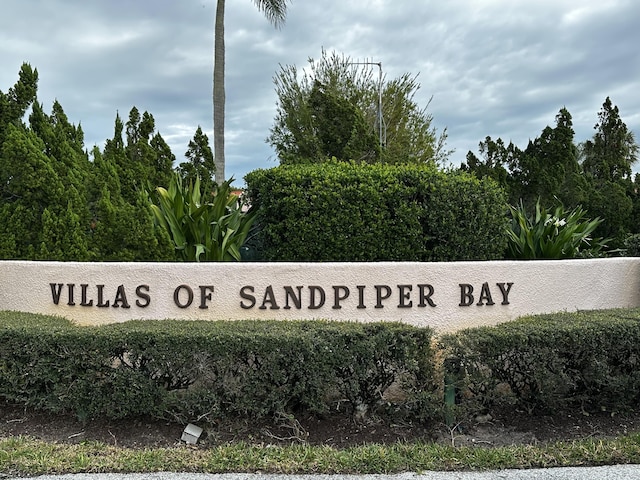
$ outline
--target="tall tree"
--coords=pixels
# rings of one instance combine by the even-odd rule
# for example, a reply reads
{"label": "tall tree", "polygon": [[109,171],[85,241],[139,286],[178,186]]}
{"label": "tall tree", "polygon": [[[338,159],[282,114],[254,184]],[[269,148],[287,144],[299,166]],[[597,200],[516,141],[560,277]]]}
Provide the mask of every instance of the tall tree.
{"label": "tall tree", "polygon": [[[46,115],[37,100],[37,70],[33,70],[28,64],[22,64],[17,84],[5,94],[0,92],[0,235],[0,257],[5,258],[56,260],[86,260],[88,256],[86,237],[87,224],[89,219],[86,194],[86,177],[88,170],[88,159],[84,150],[82,129],[70,124],[61,106],[56,100],[51,115]],[[28,125],[23,122],[30,105],[31,109]]]}
{"label": "tall tree", "polygon": [[[224,32],[224,16],[226,0],[217,0],[215,21],[214,44],[213,102],[214,152],[216,170],[215,177],[217,183],[222,184],[225,180],[225,160],[224,143],[225,121],[225,104],[226,98],[224,81],[225,77],[225,55]],[[287,5],[287,0],[254,0],[255,5],[264,14],[268,21],[278,28],[283,24],[286,17]]]}
{"label": "tall tree", "polygon": [[510,142],[506,147],[500,137],[495,141],[488,137],[478,145],[482,159],[471,152],[467,153],[467,163],[461,166],[462,170],[469,171],[480,177],[490,177],[496,180],[508,191],[510,204],[515,205],[521,202],[529,209],[533,208],[539,199],[543,206],[549,207],[559,199],[568,208],[574,207],[581,201],[583,184],[578,177],[580,170],[577,158],[577,148],[574,142],[574,133],[571,116],[567,109],[562,108],[556,116],[556,126],[544,128],[540,136],[529,142],[527,148],[522,150]]}
{"label": "tall tree", "polygon": [[21,126],[9,124],[6,133],[5,139],[0,150],[0,220],[0,258],[35,260],[86,260],[88,255],[85,230],[80,213],[86,206],[86,198],[82,198],[75,187],[66,185],[67,179],[58,173],[60,164],[45,153],[47,149],[45,142],[34,132]]}
{"label": "tall tree", "polygon": [[539,199],[544,206],[553,205],[556,198],[564,203],[566,197],[572,196],[565,190],[573,175],[579,171],[577,148],[574,142],[574,131],[572,125],[572,117],[566,108],[562,108],[556,116],[556,124],[554,128],[548,126],[544,128],[540,136],[529,142],[528,146],[513,165],[513,172],[514,182],[519,188],[518,196],[528,207],[533,207]]}
{"label": "tall tree", "polygon": [[186,162],[182,162],[176,169],[186,184],[190,183],[195,183],[196,178],[199,178],[202,192],[207,195],[211,195],[215,190],[216,185],[214,179],[215,167],[213,153],[210,147],[207,135],[202,130],[199,125],[193,138],[189,143],[187,151],[185,152]]}
{"label": "tall tree", "polygon": [[633,164],[637,161],[639,148],[635,141],[633,132],[629,130],[620,117],[618,106],[613,105],[609,97],[607,97],[598,116],[599,120],[594,128],[596,132],[591,140],[586,141],[582,146],[582,166],[585,173],[597,179],[615,181],[625,178],[630,178]]}
{"label": "tall tree", "polygon": [[[146,187],[149,182],[155,187],[164,184],[171,174],[174,158],[168,146],[159,134],[154,134],[154,118],[146,112],[142,115],[134,108],[126,125],[126,145],[123,139],[125,124],[117,117],[113,139],[107,140],[104,155],[94,146],[92,163],[85,149],[82,128],[70,123],[60,103],[55,101],[50,115],[46,114],[37,99],[37,72],[24,63],[18,82],[6,94],[0,91],[0,258],[74,261],[95,260],[174,260],[175,255],[167,234],[155,230]],[[23,120],[31,106],[28,123]]]}
{"label": "tall tree", "polygon": [[93,159],[91,173],[89,202],[92,216],[89,233],[91,259],[101,261],[155,261],[176,260],[167,235],[153,228],[153,217],[145,191],[137,191],[134,199],[130,202],[123,197],[117,166],[118,158],[125,157],[124,148],[121,136],[122,123],[117,117],[116,124],[116,134],[112,140],[108,140],[103,153],[95,146],[92,153]]}
{"label": "tall tree", "polygon": [[[328,54],[323,50],[320,60],[309,59],[309,69],[300,75],[295,66],[283,66],[274,79],[278,102],[278,110],[267,141],[275,148],[282,164],[302,163],[323,161],[327,156],[335,156],[336,148],[326,148],[350,144],[346,151],[336,150],[344,155],[340,160],[350,160],[389,163],[439,163],[445,160],[449,153],[444,148],[446,133],[437,136],[432,124],[432,116],[413,99],[419,87],[415,77],[408,74],[387,82],[373,74],[373,64],[362,65],[346,56],[334,53]],[[380,138],[380,116],[386,125]]]}
{"label": "tall tree", "polygon": [[75,211],[80,217],[82,224],[87,225],[89,217],[86,201],[87,177],[89,170],[88,156],[84,147],[84,135],[81,127],[70,123],[60,103],[56,100],[53,105],[51,116],[46,115],[39,103],[35,102],[32,107],[32,112],[29,118],[29,124],[32,130],[44,143],[45,148],[44,152],[49,158],[52,166],[63,183],[67,192],[67,198],[73,202]]}
{"label": "tall tree", "polygon": [[[137,201],[138,192],[147,188],[147,181],[154,187],[168,184],[172,174],[175,157],[171,152],[169,147],[159,133],[155,133],[155,121],[152,115],[146,111],[141,115],[138,109],[134,106],[130,111],[129,118],[125,126],[117,114],[114,138],[106,141],[105,152],[110,151],[117,167],[121,184],[122,194],[126,201],[133,204]],[[122,138],[124,128],[126,143]]]}
{"label": "tall tree", "polygon": [[598,116],[598,123],[594,126],[595,132],[592,138],[581,145],[582,168],[591,189],[585,204],[591,214],[599,216],[605,219],[596,232],[600,236],[611,238],[610,247],[622,247],[626,234],[638,228],[633,224],[633,199],[636,194],[631,176],[633,164],[637,161],[639,148],[635,141],[633,133],[621,119],[618,107],[613,105],[609,97],[607,97]]}
{"label": "tall tree", "polygon": [[506,146],[501,138],[494,140],[488,135],[484,141],[480,142],[478,148],[481,158],[480,158],[470,151],[466,154],[466,162],[461,165],[461,170],[472,173],[478,178],[491,178],[494,180],[510,194],[512,187],[513,180],[510,169],[520,155],[522,155],[522,151],[511,142]]}
{"label": "tall tree", "polygon": [[9,89],[7,93],[0,92],[0,145],[2,144],[6,131],[6,126],[10,123],[19,124],[30,106],[36,99],[37,92],[38,74],[37,69],[32,69],[29,64],[25,63],[20,67],[19,78],[15,85]]}

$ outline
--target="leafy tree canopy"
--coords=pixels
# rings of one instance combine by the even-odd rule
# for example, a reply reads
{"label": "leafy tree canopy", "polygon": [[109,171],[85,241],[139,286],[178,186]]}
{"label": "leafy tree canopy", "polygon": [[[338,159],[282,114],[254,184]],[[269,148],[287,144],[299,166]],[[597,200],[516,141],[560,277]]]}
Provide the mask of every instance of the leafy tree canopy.
{"label": "leafy tree canopy", "polygon": [[405,74],[389,82],[375,74],[375,64],[362,64],[342,55],[323,51],[320,60],[309,59],[309,67],[300,73],[295,66],[283,66],[274,79],[278,102],[277,113],[267,141],[275,148],[282,164],[315,163],[333,157],[343,160],[394,164],[411,163],[443,163],[451,152],[445,150],[446,131],[438,136],[432,124],[433,118],[427,111],[428,105],[421,109],[413,97],[420,87],[415,76]]}

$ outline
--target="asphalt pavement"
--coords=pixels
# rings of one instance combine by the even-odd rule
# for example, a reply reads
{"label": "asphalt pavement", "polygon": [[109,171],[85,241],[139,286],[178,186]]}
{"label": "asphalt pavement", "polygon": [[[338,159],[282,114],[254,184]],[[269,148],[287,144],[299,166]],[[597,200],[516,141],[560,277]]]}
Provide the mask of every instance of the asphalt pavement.
{"label": "asphalt pavement", "polygon": [[[574,467],[543,469],[515,470],[505,470],[482,472],[435,472],[407,473],[388,475],[307,475],[237,474],[231,473],[223,474],[183,473],[170,472],[125,474],[86,474],[48,475],[33,477],[39,480],[505,480],[636,480],[640,480],[640,465],[617,465],[597,467]],[[0,475],[0,479],[13,478],[4,476]]]}

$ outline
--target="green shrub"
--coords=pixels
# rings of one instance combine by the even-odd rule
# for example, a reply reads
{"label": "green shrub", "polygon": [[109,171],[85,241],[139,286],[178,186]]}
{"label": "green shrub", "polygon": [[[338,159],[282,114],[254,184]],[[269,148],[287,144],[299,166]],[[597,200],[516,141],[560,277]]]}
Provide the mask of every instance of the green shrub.
{"label": "green shrub", "polygon": [[640,234],[631,234],[626,237],[624,243],[624,251],[626,256],[635,257],[640,256]]}
{"label": "green shrub", "polygon": [[581,409],[585,411],[612,411],[636,408],[640,397],[640,309],[553,314],[529,317],[495,326],[465,330],[441,338],[442,344],[447,348],[450,361],[458,366],[463,387],[467,392],[464,402],[471,408],[486,408],[501,402],[511,402],[530,411],[559,411],[569,409]]}
{"label": "green shrub", "polygon": [[[191,421],[196,418],[258,418],[281,413],[331,414],[339,404],[345,409],[374,412],[384,415],[397,414],[427,417],[438,410],[438,402],[433,395],[436,390],[433,370],[432,331],[394,323],[365,324],[315,321],[284,322],[266,321],[208,322],[171,321],[133,321],[99,327],[79,327],[57,318],[4,312],[0,316],[0,398],[51,412],[70,412],[82,419],[97,417],[122,418],[142,415]],[[386,401],[382,394],[394,383],[401,383],[406,399]]]}
{"label": "green shrub", "polygon": [[506,244],[504,233],[506,223],[504,194],[495,183],[458,172],[446,173],[425,165],[360,165],[342,162],[330,162],[322,164],[282,166],[267,170],[256,170],[245,176],[251,205],[257,210],[257,223],[260,227],[258,243],[263,247],[262,258],[269,261],[428,261],[485,260],[502,258]]}

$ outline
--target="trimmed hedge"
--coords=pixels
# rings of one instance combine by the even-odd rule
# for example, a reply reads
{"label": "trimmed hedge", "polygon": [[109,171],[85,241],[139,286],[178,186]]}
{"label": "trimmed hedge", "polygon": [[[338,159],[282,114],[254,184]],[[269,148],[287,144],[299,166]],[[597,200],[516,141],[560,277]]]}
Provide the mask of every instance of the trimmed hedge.
{"label": "trimmed hedge", "polygon": [[[395,323],[366,324],[316,321],[238,321],[234,322],[134,321],[100,327],[78,327],[61,318],[0,311],[0,399],[54,413],[74,413],[79,419],[132,417],[144,415],[187,422],[201,419],[265,418],[279,414],[373,413],[387,419],[432,420],[451,412],[452,403],[443,406],[443,391],[449,396],[451,389],[440,382],[456,380],[457,412],[464,415],[506,405],[537,412],[637,410],[640,399],[640,308],[534,316],[492,327],[470,329],[439,337],[439,348],[433,343],[433,331]],[[441,371],[441,358],[447,371]]]}
{"label": "trimmed hedge", "polygon": [[256,170],[245,176],[251,205],[258,210],[256,223],[261,227],[253,243],[260,246],[262,259],[269,261],[441,261],[502,259],[506,246],[506,198],[503,191],[490,179],[481,180],[462,172],[443,172],[426,165],[360,165],[342,162],[330,162],[321,164],[281,166],[267,170]]}
{"label": "trimmed hedge", "polygon": [[[336,411],[336,405],[359,411],[427,417],[438,408],[439,400],[432,399],[435,386],[433,367],[432,331],[395,323],[364,324],[314,321],[278,322],[271,321],[199,322],[177,321],[134,321],[99,327],[78,327],[60,318],[10,312],[0,312],[0,398],[46,411],[72,413],[83,419],[96,417],[121,418],[142,415],[191,421],[201,417],[212,419],[240,417],[257,418],[283,413],[306,412],[324,414]],[[395,382],[400,382],[405,398],[387,400],[382,395]]]}
{"label": "trimmed hedge", "polygon": [[462,404],[474,408],[487,408],[503,402],[511,403],[532,411],[554,411],[572,409],[587,411],[616,411],[637,408],[640,397],[640,309],[624,309],[533,316],[491,327],[470,329],[440,338],[442,343],[448,350],[449,365],[453,366],[451,374],[458,374],[459,388],[466,393],[461,400]]}

